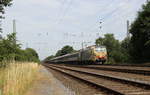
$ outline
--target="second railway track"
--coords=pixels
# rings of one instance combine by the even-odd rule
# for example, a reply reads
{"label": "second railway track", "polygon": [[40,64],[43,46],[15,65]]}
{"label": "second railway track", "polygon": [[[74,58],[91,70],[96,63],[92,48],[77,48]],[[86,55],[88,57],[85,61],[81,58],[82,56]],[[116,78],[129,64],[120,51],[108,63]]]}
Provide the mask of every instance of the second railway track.
{"label": "second railway track", "polygon": [[88,82],[93,85],[99,87],[107,92],[107,93],[110,92],[109,94],[111,94],[111,93],[115,95],[149,95],[150,93],[150,84],[145,82],[129,80],[128,79],[116,78],[115,76],[115,78],[111,76],[102,75],[102,74],[100,75],[85,71],[76,70],[70,67],[68,68],[63,67],[54,65],[44,64],[47,68],[50,68],[66,74],[76,78],[79,80],[81,80],[85,82],[85,81]]}
{"label": "second railway track", "polygon": [[75,67],[86,68],[90,69],[94,69],[108,71],[122,72],[127,73],[138,74],[148,76],[150,76],[150,67],[136,67],[130,66],[132,67],[128,66],[121,66],[107,65],[79,65],[81,66],[77,65],[68,65],[66,66]]}

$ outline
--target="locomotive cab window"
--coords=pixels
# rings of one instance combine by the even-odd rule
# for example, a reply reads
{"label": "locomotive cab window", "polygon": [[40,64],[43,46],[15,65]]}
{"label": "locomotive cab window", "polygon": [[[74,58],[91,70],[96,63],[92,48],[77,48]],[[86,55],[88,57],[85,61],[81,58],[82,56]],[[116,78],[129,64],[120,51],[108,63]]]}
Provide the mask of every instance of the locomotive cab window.
{"label": "locomotive cab window", "polygon": [[96,47],[95,50],[97,52],[106,52],[106,48],[104,47]]}

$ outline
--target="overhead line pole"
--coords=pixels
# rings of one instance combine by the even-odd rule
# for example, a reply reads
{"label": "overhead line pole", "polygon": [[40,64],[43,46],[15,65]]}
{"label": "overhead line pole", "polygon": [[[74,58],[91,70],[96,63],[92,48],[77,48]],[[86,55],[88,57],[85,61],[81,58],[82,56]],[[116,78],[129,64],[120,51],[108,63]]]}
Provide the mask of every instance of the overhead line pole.
{"label": "overhead line pole", "polygon": [[16,20],[14,18],[13,23],[13,33],[16,33]]}
{"label": "overhead line pole", "polygon": [[[16,33],[16,20],[14,18],[13,23],[13,33]],[[13,62],[15,62],[15,58],[16,54],[14,53],[17,51],[14,51]],[[15,40],[15,49],[16,47],[16,38]]]}
{"label": "overhead line pole", "polygon": [[127,38],[131,37],[130,36],[130,31],[129,33],[130,25],[129,20],[127,20]]}
{"label": "overhead line pole", "polygon": [[[100,32],[103,32],[101,31],[102,29],[102,21],[98,22],[100,23],[100,27],[98,28],[100,28]],[[99,40],[100,36],[98,33],[98,38]],[[102,45],[102,41],[101,43],[98,45]]]}

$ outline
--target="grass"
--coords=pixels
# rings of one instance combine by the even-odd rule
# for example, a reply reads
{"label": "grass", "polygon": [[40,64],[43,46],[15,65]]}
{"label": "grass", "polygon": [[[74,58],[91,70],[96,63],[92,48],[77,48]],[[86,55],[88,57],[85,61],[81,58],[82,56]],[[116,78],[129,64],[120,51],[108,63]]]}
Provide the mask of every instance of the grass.
{"label": "grass", "polygon": [[30,62],[11,62],[10,64],[5,67],[1,67],[0,70],[0,95],[23,95],[25,92],[31,85],[33,81],[38,73],[39,66],[38,65],[38,64]]}

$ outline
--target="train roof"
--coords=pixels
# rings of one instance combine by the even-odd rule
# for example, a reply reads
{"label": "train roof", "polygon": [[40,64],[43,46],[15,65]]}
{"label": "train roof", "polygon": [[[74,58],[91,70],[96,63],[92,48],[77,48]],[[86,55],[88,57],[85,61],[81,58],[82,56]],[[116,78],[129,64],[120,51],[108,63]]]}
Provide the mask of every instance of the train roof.
{"label": "train roof", "polygon": [[77,52],[71,53],[64,55],[53,58],[49,61],[51,61],[56,59],[61,58],[68,56],[73,55],[78,53],[78,50]]}
{"label": "train roof", "polygon": [[[50,61],[52,61],[56,59],[62,58],[68,56],[76,54],[81,51],[83,50],[81,49],[73,53],[71,53],[64,55],[56,57],[51,59]],[[89,46],[84,49],[84,50],[87,49],[94,47],[106,47],[102,45],[96,46],[98,45],[91,45],[93,46]]]}

